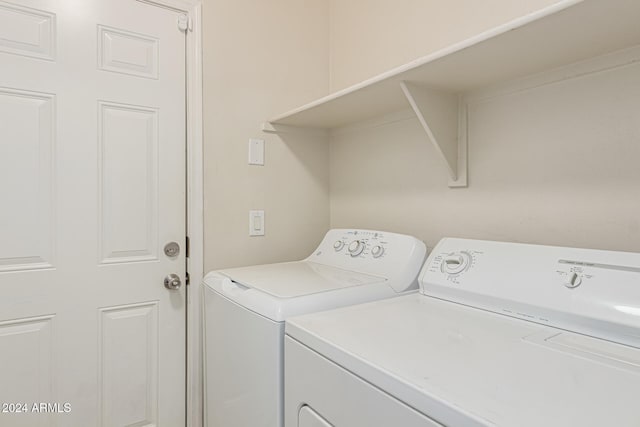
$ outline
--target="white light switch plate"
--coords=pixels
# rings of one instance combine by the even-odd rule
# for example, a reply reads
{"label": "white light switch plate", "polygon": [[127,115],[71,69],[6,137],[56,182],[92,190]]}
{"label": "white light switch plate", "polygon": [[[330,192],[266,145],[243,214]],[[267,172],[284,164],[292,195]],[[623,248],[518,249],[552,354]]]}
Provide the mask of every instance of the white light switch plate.
{"label": "white light switch plate", "polygon": [[248,152],[248,161],[249,165],[264,165],[264,155],[265,147],[263,139],[255,139],[251,138],[253,139],[249,139]]}
{"label": "white light switch plate", "polygon": [[249,236],[265,236],[265,221],[264,210],[249,210]]}

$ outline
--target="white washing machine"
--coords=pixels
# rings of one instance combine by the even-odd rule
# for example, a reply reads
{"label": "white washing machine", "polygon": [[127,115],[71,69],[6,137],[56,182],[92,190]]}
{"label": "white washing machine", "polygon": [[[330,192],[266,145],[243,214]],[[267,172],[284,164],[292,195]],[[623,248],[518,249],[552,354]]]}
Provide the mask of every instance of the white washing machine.
{"label": "white washing machine", "polygon": [[378,231],[335,229],[328,232],[319,246],[307,259],[300,261],[230,269],[209,273],[204,280],[205,401],[206,423],[207,427],[277,427],[283,425],[283,358],[284,320],[291,316],[398,296],[416,291],[418,274],[426,256],[426,247],[422,242],[410,236]]}
{"label": "white washing machine", "polygon": [[640,427],[640,254],[444,238],[431,253],[420,275],[421,293],[288,319],[285,342],[285,427],[492,426],[518,427],[581,426]]}

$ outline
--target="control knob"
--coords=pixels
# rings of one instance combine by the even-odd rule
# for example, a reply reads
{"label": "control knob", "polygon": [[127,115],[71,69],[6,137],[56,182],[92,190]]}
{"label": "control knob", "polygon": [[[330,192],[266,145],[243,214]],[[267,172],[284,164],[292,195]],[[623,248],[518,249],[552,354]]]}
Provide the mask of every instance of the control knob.
{"label": "control knob", "polygon": [[470,262],[470,258],[468,254],[464,252],[459,252],[455,253],[452,253],[445,256],[443,261],[442,268],[442,272],[453,275],[460,273],[465,270],[468,266]]}
{"label": "control knob", "polygon": [[348,247],[349,252],[352,257],[356,257],[362,253],[365,247],[365,243],[363,241],[357,240],[353,240]]}
{"label": "control knob", "polygon": [[582,280],[581,276],[580,276],[575,272],[568,272],[565,279],[565,283],[564,283],[567,288],[575,288],[579,286],[581,284]]}
{"label": "control knob", "polygon": [[333,245],[334,250],[337,251],[341,251],[344,246],[344,242],[341,240],[337,240]]}
{"label": "control knob", "polygon": [[384,247],[379,245],[377,245],[372,248],[371,252],[374,258],[377,258],[383,255],[384,251]]}

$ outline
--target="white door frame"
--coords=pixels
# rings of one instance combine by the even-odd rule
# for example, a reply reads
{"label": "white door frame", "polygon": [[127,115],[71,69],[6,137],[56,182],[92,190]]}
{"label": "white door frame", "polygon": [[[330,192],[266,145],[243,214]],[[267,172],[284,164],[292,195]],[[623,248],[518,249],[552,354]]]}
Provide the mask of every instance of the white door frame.
{"label": "white door frame", "polygon": [[187,160],[187,233],[190,241],[189,256],[187,260],[190,284],[187,290],[187,355],[186,378],[187,382],[186,421],[187,427],[203,427],[203,406],[201,304],[200,282],[204,275],[203,172],[203,110],[202,91],[203,87],[202,76],[202,0],[136,0],[138,1],[187,13],[191,19],[191,27],[187,30],[186,41],[186,73],[187,85],[186,89],[187,133],[186,138]]}

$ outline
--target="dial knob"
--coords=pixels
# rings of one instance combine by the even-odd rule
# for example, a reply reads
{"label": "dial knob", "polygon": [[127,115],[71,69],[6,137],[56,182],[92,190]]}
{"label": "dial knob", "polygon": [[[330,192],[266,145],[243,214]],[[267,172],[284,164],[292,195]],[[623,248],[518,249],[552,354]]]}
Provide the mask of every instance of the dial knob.
{"label": "dial knob", "polygon": [[360,255],[363,251],[365,247],[365,246],[364,242],[357,240],[353,240],[350,244],[348,248],[349,254],[353,257]]}
{"label": "dial knob", "polygon": [[567,288],[573,288],[577,287],[581,284],[582,280],[581,276],[580,276],[575,272],[568,272],[565,279],[565,283],[564,283]]}
{"label": "dial knob", "polygon": [[446,255],[443,262],[442,267],[443,272],[449,274],[457,274],[462,272],[468,267],[469,263],[469,255],[463,252],[459,252]]}
{"label": "dial knob", "polygon": [[372,248],[371,252],[374,258],[377,258],[383,255],[384,251],[384,247],[377,245]]}
{"label": "dial knob", "polygon": [[339,240],[334,243],[333,247],[335,251],[339,251],[343,249],[344,245],[344,242],[340,240]]}

